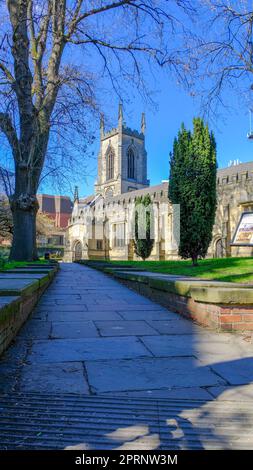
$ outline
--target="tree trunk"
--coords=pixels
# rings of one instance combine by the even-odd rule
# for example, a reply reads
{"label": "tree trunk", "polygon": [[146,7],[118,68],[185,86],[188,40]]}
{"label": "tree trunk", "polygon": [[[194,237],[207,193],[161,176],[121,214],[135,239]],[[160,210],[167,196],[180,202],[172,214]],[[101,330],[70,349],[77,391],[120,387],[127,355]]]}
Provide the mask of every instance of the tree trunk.
{"label": "tree trunk", "polygon": [[194,267],[198,266],[198,256],[194,255],[193,257],[192,255],[192,263]]}
{"label": "tree trunk", "polygon": [[38,208],[38,203],[36,197],[25,194],[20,195],[22,196],[16,197],[14,195],[11,201],[11,207],[13,218],[14,229],[12,246],[10,254],[10,260],[23,261],[32,261],[38,259],[36,244],[36,216]]}

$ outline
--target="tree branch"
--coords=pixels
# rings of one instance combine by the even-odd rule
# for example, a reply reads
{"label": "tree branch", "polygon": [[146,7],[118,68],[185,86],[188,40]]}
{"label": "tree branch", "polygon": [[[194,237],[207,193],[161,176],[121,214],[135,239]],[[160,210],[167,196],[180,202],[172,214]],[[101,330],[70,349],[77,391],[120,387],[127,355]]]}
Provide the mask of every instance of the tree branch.
{"label": "tree branch", "polygon": [[9,70],[4,64],[0,62],[0,71],[1,69],[7,79],[9,83],[13,84],[15,81],[15,80],[13,76]]}
{"label": "tree branch", "polygon": [[29,41],[27,27],[27,18],[28,0],[8,0],[7,3],[11,23],[13,32],[13,40],[12,53],[14,60],[14,66],[15,84],[14,89],[17,96],[20,120],[20,142],[25,154],[25,150],[28,147],[34,132],[34,110],[32,98],[32,76],[29,64]]}
{"label": "tree branch", "polygon": [[49,118],[53,109],[56,99],[58,91],[59,81],[59,70],[64,47],[66,43],[64,34],[65,24],[66,4],[66,0],[53,0],[52,5],[52,17],[53,39],[52,50],[48,65],[47,76],[47,84],[45,93],[45,97],[43,102],[43,106],[46,110],[48,119]]}
{"label": "tree branch", "polygon": [[7,138],[13,152],[13,154],[17,159],[19,148],[19,143],[17,135],[12,123],[10,116],[6,113],[0,113],[0,128]]}
{"label": "tree branch", "polygon": [[78,16],[79,11],[80,12],[83,2],[83,0],[79,0],[77,7],[69,26],[69,30],[67,34],[66,35],[66,40],[67,40],[72,36],[75,31],[78,24],[88,17],[96,15],[128,4],[128,5],[132,4],[133,5],[138,0],[120,0],[120,1],[105,5],[99,8],[95,8],[88,11]]}
{"label": "tree branch", "polygon": [[43,56],[45,51],[47,40],[48,29],[50,21],[52,6],[51,0],[48,1],[48,6],[47,11],[43,18],[39,32],[37,38],[35,32],[33,9],[33,0],[29,0],[28,5],[28,17],[30,29],[31,43],[31,55],[34,65],[34,75],[32,89],[33,95],[36,95],[35,105],[36,109],[40,109],[43,100],[44,94],[43,76],[42,65]]}

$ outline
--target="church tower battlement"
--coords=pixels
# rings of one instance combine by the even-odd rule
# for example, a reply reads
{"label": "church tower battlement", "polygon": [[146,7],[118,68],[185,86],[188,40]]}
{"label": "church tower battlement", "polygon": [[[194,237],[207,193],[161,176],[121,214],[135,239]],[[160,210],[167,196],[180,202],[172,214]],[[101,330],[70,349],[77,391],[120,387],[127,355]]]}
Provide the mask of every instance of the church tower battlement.
{"label": "church tower battlement", "polygon": [[98,173],[97,180],[95,184],[95,193],[100,194],[105,197],[110,197],[131,191],[149,187],[149,180],[147,180],[147,154],[145,148],[145,132],[146,128],[145,113],[142,114],[141,123],[141,128],[140,132],[126,127],[123,118],[123,113],[122,104],[119,104],[118,119],[118,127],[105,132],[104,125],[104,119],[102,115],[100,125],[100,148],[98,156]]}

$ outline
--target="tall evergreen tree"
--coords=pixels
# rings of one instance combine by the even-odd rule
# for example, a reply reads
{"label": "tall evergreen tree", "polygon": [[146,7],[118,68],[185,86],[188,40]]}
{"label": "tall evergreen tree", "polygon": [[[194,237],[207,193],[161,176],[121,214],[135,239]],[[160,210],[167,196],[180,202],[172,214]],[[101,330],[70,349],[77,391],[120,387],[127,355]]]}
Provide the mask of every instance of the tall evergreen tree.
{"label": "tall evergreen tree", "polygon": [[140,257],[144,260],[150,256],[154,244],[154,240],[152,236],[152,229],[153,217],[152,202],[149,194],[142,197],[142,196],[137,198],[135,204],[135,235],[134,246],[136,255]]}
{"label": "tall evergreen tree", "polygon": [[216,172],[217,168],[216,151],[216,143],[213,133],[209,131],[208,127],[200,117],[193,120],[193,133],[187,131],[183,124],[173,145],[173,152],[170,159],[170,169],[169,198],[173,204],[180,204],[180,237],[179,254],[183,259],[191,258],[195,266],[199,258],[205,258],[212,236],[212,231],[215,218],[216,204]]}

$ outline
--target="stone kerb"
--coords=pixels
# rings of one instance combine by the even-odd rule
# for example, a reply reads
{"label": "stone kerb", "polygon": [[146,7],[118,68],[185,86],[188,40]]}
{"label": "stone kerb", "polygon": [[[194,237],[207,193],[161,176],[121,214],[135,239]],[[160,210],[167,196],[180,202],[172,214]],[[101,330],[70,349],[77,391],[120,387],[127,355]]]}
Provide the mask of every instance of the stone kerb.
{"label": "stone kerb", "polygon": [[51,282],[57,271],[58,265],[52,267],[48,265],[47,267],[43,268],[43,272],[38,273],[33,267],[26,266],[21,269],[14,269],[10,271],[0,272],[0,355],[4,352],[15,337],[19,330],[26,320],[41,296]]}

